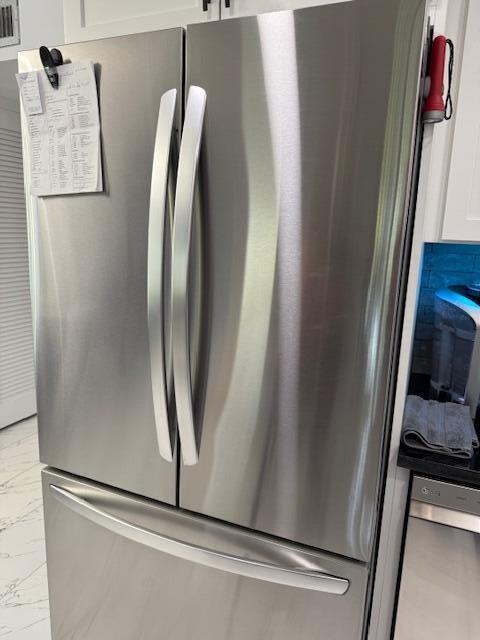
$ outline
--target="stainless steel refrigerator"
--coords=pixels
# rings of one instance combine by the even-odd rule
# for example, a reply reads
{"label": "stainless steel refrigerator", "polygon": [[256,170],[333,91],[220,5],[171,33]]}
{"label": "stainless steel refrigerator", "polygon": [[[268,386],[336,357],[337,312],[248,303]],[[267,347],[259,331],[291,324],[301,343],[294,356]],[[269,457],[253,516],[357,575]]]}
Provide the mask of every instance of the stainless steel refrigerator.
{"label": "stainless steel refrigerator", "polygon": [[[95,61],[102,128],[103,193],[39,198],[35,238],[38,254],[37,364],[40,456],[49,468],[43,472],[49,586],[53,640],[360,640],[366,629],[382,488],[382,469],[394,372],[402,277],[412,186],[413,153],[424,28],[424,0],[358,0],[338,4],[63,46],[63,58]],[[20,54],[20,71],[42,68],[36,50]]]}

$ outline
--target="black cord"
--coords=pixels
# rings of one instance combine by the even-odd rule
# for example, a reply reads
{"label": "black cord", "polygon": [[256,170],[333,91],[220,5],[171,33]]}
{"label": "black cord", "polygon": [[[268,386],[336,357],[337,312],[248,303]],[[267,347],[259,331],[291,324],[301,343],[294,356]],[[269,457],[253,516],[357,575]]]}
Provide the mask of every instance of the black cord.
{"label": "black cord", "polygon": [[447,39],[446,43],[449,47],[449,54],[448,77],[448,86],[445,104],[445,120],[450,120],[452,116],[453,112],[453,106],[451,94],[452,79],[453,75],[454,55],[454,45],[451,39]]}

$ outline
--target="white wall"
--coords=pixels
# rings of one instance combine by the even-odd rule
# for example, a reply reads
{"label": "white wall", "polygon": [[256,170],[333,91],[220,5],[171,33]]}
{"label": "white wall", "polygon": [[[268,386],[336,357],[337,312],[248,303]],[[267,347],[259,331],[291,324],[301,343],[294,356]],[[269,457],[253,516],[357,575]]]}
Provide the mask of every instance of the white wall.
{"label": "white wall", "polygon": [[5,60],[16,58],[17,52],[23,50],[37,48],[41,45],[54,46],[64,43],[63,4],[62,0],[19,0],[20,39],[21,39],[20,45],[5,47],[0,47],[0,60]]}

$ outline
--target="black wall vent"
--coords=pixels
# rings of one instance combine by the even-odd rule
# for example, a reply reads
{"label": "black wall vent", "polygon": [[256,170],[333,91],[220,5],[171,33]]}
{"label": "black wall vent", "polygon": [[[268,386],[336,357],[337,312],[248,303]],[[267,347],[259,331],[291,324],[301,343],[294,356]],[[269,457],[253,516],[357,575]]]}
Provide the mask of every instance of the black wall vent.
{"label": "black wall vent", "polygon": [[0,0],[0,47],[15,45],[20,43],[18,11],[18,0]]}

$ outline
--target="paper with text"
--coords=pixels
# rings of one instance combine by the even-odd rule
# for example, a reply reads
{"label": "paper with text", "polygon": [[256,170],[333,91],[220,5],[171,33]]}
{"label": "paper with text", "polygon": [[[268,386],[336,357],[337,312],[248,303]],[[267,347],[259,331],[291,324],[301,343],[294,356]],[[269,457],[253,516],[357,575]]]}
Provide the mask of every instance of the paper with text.
{"label": "paper with text", "polygon": [[93,61],[82,60],[56,67],[60,81],[58,89],[53,88],[43,70],[17,74],[17,79],[28,126],[31,175],[31,194],[37,196],[69,194],[101,191],[103,187],[100,148],[100,123],[97,93]]}

